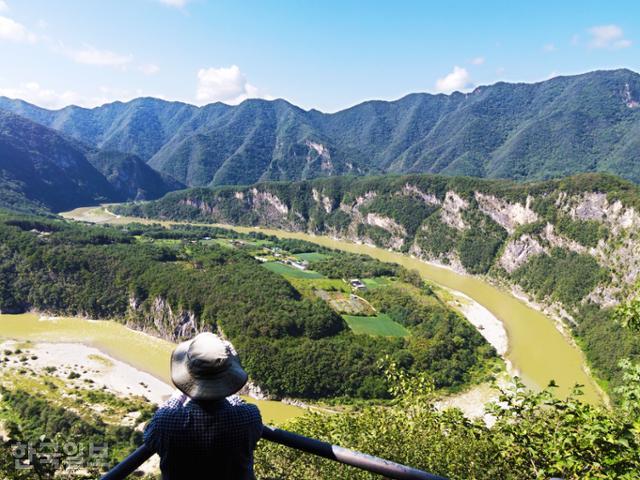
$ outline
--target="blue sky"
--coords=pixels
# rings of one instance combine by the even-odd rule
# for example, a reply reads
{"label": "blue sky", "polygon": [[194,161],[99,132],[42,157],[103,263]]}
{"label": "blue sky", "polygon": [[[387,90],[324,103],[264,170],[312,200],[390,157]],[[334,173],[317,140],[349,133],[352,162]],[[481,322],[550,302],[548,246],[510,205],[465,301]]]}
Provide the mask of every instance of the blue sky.
{"label": "blue sky", "polygon": [[348,0],[285,1],[167,0],[0,0],[0,95],[21,98],[52,109],[72,103],[88,106],[145,95],[200,104],[218,101],[234,104],[250,97],[284,98],[302,107],[332,112],[369,99],[395,99],[411,92],[448,92],[501,81],[538,81],[557,75],[623,67],[640,72],[640,3],[636,1],[460,1],[456,2]]}

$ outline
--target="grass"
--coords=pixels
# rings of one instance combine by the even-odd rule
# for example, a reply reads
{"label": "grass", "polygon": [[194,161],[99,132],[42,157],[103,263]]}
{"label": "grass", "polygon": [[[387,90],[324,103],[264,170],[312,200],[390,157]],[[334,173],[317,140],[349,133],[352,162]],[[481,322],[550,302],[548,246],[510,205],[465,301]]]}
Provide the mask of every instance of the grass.
{"label": "grass", "polygon": [[214,238],[214,239],[205,240],[201,240],[200,243],[204,245],[217,245],[226,248],[233,248],[233,247],[229,242],[227,239],[218,238]]}
{"label": "grass", "polygon": [[328,257],[329,257],[329,255],[317,252],[310,252],[306,253],[302,253],[296,254],[294,256],[302,261],[306,260],[306,261],[310,262],[322,260]]}
{"label": "grass", "polygon": [[323,276],[317,272],[306,270],[301,270],[291,266],[283,264],[279,262],[268,262],[261,264],[266,268],[275,273],[285,276],[296,278],[316,279],[323,278]]}
{"label": "grass", "polygon": [[369,289],[373,289],[382,287],[389,286],[391,282],[388,277],[377,277],[373,278],[366,278],[361,280]]}
{"label": "grass", "polygon": [[316,291],[321,290],[329,292],[337,292],[350,293],[351,289],[344,281],[339,279],[317,278],[296,278],[288,277],[287,279],[292,286],[307,298],[313,299],[317,299]]}
{"label": "grass", "polygon": [[113,362],[109,359],[100,355],[94,354],[89,354],[88,358],[102,364],[104,366],[109,368],[113,366]]}
{"label": "grass", "polygon": [[343,315],[344,319],[355,334],[367,334],[376,336],[399,337],[403,337],[410,336],[410,332],[406,328],[394,321],[386,314],[379,314],[376,316],[365,317],[361,316]]}

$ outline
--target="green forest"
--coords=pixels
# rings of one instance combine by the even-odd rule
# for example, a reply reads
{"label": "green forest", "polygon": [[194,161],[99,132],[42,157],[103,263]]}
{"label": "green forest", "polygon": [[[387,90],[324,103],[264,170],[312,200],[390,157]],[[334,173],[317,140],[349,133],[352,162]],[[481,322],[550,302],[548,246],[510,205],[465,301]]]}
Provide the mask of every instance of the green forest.
{"label": "green forest", "polygon": [[[597,288],[620,288],[620,300],[633,293],[633,285],[618,285],[621,270],[628,267],[623,261],[614,272],[609,262],[603,261],[610,253],[594,256],[589,249],[615,249],[638,240],[640,233],[635,230],[613,233],[614,226],[602,220],[576,218],[570,214],[571,204],[559,209],[560,203],[590,194],[603,195],[610,206],[619,201],[622,207],[640,211],[640,191],[636,185],[611,175],[585,174],[554,180],[524,183],[500,180],[417,174],[399,176],[323,178],[309,181],[265,183],[252,187],[200,188],[171,193],[157,201],[116,206],[117,213],[141,217],[264,226],[309,232],[368,242],[464,269],[468,273],[488,276],[489,280],[508,286],[516,284],[541,304],[559,304],[575,321],[568,325],[585,352],[593,371],[612,395],[622,381],[622,373],[616,364],[624,358],[640,359],[640,339],[612,320],[610,307],[603,308],[588,297]],[[510,232],[495,220],[505,213],[489,211],[478,202],[479,195],[492,196],[498,203],[528,205],[536,220],[512,226]],[[509,242],[528,236],[535,240],[543,250],[508,273],[499,261]],[[268,204],[252,204],[253,188],[273,195],[287,208],[286,213],[274,213]],[[370,212],[390,219],[403,228],[406,234],[367,223],[365,219]],[[462,206],[458,213],[444,212],[447,194],[456,194]],[[338,256],[314,266],[330,275]],[[549,227],[560,240],[550,244],[546,231]],[[362,268],[354,263],[349,274],[362,275]],[[614,339],[621,348],[612,348],[609,339]],[[239,190],[244,193],[240,199],[236,194]]]}
{"label": "green forest", "polygon": [[[640,413],[638,401],[640,397],[640,367],[627,363],[623,365],[626,387],[619,390],[620,406],[613,409],[582,402],[579,389],[563,401],[554,397],[552,385],[541,393],[528,392],[518,380],[502,388],[497,402],[488,406],[486,410],[494,419],[490,427],[481,419],[469,420],[457,409],[437,410],[434,405],[433,384],[427,377],[407,377],[397,363],[390,361],[385,364],[386,375],[393,380],[393,402],[385,407],[372,406],[342,415],[310,414],[292,421],[287,427],[299,433],[385,458],[453,479],[501,480],[562,478],[566,480],[636,479],[640,468]],[[260,479],[287,479],[310,478],[332,480],[375,480],[378,476],[267,442],[260,442],[256,457],[256,471]]]}
{"label": "green forest", "polygon": [[[484,370],[495,353],[467,321],[442,304],[423,309],[412,320],[419,341],[353,334],[339,315],[320,299],[304,296],[283,277],[268,270],[244,250],[196,240],[221,236],[232,239],[239,236],[221,229],[183,226],[174,229],[137,225],[118,227],[80,225],[59,220],[3,215],[0,225],[0,310],[4,313],[32,310],[129,322],[142,328],[155,329],[154,305],[158,298],[164,300],[180,319],[193,313],[200,329],[221,330],[234,344],[252,378],[271,394],[310,398],[344,397],[377,398],[388,396],[385,379],[374,366],[383,355],[402,356],[407,350],[412,358],[411,370],[427,372],[437,378],[438,388],[457,388],[468,383]],[[406,279],[412,275],[398,267],[357,255],[317,261],[320,272],[339,278],[348,273],[363,273],[365,269],[376,275],[395,275]],[[274,239],[272,245],[297,251],[310,251],[310,244]],[[163,335],[178,341],[172,326],[165,324]],[[254,234],[245,239],[258,240]]]}

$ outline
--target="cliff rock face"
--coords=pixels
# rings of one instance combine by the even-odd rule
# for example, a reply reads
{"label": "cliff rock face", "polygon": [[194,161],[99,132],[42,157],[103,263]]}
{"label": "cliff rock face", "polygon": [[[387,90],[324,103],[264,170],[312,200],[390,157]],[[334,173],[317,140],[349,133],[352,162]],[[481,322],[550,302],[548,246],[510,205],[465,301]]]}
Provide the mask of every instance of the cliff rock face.
{"label": "cliff rock face", "polygon": [[130,318],[128,325],[134,328],[149,332],[166,340],[174,342],[178,342],[189,339],[201,332],[212,330],[207,326],[202,324],[193,312],[183,310],[175,311],[167,301],[161,297],[157,297],[151,301],[146,302],[146,308],[136,299],[132,297],[129,302],[130,312]]}
{"label": "cliff rock face", "polygon": [[[591,291],[580,299],[581,303],[592,302],[604,307],[614,305],[627,298],[640,277],[640,195],[633,186],[612,177],[593,175],[530,185],[467,179],[416,175],[403,177],[382,177],[370,179],[342,179],[337,182],[322,180],[284,184],[260,184],[230,192],[211,190],[207,195],[193,195],[187,190],[176,200],[197,210],[197,218],[206,221],[262,226],[322,234],[408,253],[423,260],[445,265],[459,271],[485,274],[513,284],[513,277],[541,254],[551,256],[559,251],[596,262],[607,275],[600,275]],[[173,321],[173,329],[195,328],[188,318],[178,315],[181,319]]]}
{"label": "cliff rock face", "polygon": [[545,250],[538,240],[527,234],[523,234],[520,238],[510,240],[506,245],[502,254],[499,260],[500,265],[509,273],[513,273],[518,268],[523,265],[533,256],[543,253]]}
{"label": "cliff rock face", "polygon": [[539,217],[531,208],[533,198],[528,196],[524,205],[520,203],[510,203],[494,196],[484,194],[480,192],[475,192],[474,196],[479,206],[480,210],[490,216],[493,220],[504,228],[512,235],[518,226],[524,225],[538,221]]}
{"label": "cliff rock face", "polygon": [[442,206],[440,215],[442,222],[449,226],[458,230],[464,230],[468,227],[462,218],[461,212],[469,207],[469,203],[453,191],[447,191]]}

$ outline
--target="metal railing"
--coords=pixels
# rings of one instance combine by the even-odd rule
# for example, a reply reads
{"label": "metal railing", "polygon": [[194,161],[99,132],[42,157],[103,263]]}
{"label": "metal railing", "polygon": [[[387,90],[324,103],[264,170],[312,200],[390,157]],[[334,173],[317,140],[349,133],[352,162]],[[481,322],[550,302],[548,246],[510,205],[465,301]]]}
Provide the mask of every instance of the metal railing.
{"label": "metal railing", "polygon": [[[356,451],[345,448],[269,426],[264,426],[262,438],[282,445],[348,465],[392,479],[399,480],[447,480],[446,478],[435,475],[410,467]],[[155,453],[143,444],[125,459],[103,476],[101,480],[122,480],[132,473]]]}

